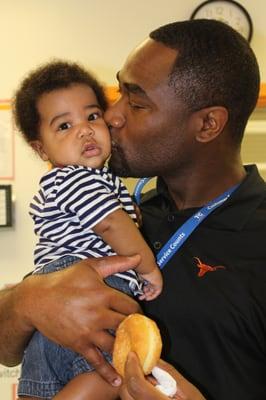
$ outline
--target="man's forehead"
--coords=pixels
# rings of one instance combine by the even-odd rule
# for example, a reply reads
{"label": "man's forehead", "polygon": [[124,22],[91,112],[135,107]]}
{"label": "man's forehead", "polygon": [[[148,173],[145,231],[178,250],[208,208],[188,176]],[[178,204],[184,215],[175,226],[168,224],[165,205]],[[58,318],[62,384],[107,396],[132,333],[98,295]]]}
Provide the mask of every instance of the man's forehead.
{"label": "man's forehead", "polygon": [[130,53],[124,65],[119,73],[119,79],[123,81],[130,81],[133,83],[136,78],[142,80],[149,79],[150,82],[153,78],[163,80],[167,78],[172,71],[173,65],[176,59],[177,51],[167,47],[161,43],[151,39],[147,39]]}
{"label": "man's forehead", "polygon": [[167,64],[167,65],[171,64],[175,61],[177,54],[177,50],[169,48],[162,43],[154,40],[149,37],[136,47],[129,55],[125,63],[125,65],[137,63],[144,63],[148,61],[156,61],[161,63],[159,64]]}

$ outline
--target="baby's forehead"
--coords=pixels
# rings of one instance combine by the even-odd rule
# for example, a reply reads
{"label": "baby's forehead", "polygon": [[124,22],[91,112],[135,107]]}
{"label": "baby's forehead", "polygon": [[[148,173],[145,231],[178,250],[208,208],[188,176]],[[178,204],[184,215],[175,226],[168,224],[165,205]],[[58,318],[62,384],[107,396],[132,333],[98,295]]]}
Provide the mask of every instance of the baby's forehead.
{"label": "baby's forehead", "polygon": [[46,123],[50,125],[62,118],[76,117],[80,118],[85,117],[87,118],[88,114],[92,113],[96,111],[103,112],[101,105],[97,98],[95,93],[89,85],[72,85],[70,86],[61,88],[57,88],[51,91],[43,93],[39,98],[36,104],[37,111],[39,115],[40,124]]}
{"label": "baby's forehead", "polygon": [[93,103],[99,105],[99,101],[98,100],[95,92],[93,88],[87,84],[82,83],[74,83],[67,86],[56,87],[52,89],[46,90],[39,94],[37,100],[39,103],[48,98],[51,101],[56,99],[57,101],[61,100],[62,101],[78,103],[86,101],[88,104]]}

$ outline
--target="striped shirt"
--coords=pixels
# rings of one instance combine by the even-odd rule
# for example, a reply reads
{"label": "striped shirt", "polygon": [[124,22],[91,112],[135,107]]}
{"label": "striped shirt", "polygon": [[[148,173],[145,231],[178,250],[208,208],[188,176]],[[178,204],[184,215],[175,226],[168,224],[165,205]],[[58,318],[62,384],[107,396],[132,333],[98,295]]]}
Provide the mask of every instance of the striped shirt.
{"label": "striped shirt", "polygon": [[[93,227],[115,210],[124,209],[135,222],[136,218],[133,204],[130,195],[121,180],[117,177],[106,167],[96,169],[80,166],[67,166],[62,168],[55,168],[44,175],[40,181],[40,190],[34,197],[30,205],[30,214],[33,219],[35,227],[35,233],[39,239],[34,252],[35,272],[39,271],[45,264],[67,255],[72,255],[82,258],[109,256],[115,254],[111,247],[106,243],[93,231]],[[133,270],[115,275],[129,280],[137,275]]]}

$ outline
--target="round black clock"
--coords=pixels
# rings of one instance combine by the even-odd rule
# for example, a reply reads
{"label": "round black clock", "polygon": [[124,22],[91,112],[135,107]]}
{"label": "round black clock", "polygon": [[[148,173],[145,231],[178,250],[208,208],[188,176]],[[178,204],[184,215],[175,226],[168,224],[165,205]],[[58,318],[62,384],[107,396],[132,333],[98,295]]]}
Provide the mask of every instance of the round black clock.
{"label": "round black clock", "polygon": [[226,23],[236,30],[241,34],[250,42],[252,37],[253,31],[253,26],[251,18],[248,12],[242,5],[237,2],[233,0],[207,0],[200,4],[193,12],[190,19],[201,19],[201,18],[218,20]]}

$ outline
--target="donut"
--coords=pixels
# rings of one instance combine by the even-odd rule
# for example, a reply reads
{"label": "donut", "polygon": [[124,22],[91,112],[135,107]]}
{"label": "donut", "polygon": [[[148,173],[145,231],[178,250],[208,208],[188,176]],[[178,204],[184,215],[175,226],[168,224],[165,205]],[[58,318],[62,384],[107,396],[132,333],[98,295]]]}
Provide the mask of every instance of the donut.
{"label": "donut", "polygon": [[121,322],[116,332],[113,355],[113,364],[117,372],[124,378],[124,369],[128,354],[131,351],[135,352],[138,356],[144,373],[146,375],[150,374],[153,368],[157,363],[160,358],[162,347],[162,342],[160,332],[155,322],[146,316],[139,314],[131,314]]}

